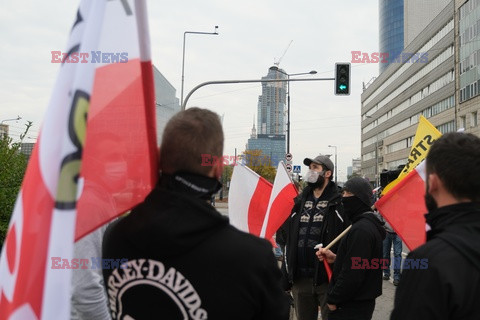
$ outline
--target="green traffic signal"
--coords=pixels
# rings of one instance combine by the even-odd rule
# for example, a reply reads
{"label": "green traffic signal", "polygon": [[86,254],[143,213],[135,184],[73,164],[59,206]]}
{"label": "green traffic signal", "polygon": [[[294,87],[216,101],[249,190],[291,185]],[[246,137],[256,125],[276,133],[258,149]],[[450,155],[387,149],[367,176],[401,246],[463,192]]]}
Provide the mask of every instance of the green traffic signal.
{"label": "green traffic signal", "polygon": [[335,95],[349,95],[350,93],[350,63],[336,63],[335,66]]}

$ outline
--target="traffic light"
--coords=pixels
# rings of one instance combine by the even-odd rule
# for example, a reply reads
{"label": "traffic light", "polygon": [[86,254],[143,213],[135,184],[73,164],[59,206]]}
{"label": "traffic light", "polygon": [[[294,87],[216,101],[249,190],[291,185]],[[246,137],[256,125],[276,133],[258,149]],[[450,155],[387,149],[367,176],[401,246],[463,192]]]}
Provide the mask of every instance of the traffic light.
{"label": "traffic light", "polygon": [[349,95],[350,93],[350,63],[336,63],[335,66],[335,95]]}

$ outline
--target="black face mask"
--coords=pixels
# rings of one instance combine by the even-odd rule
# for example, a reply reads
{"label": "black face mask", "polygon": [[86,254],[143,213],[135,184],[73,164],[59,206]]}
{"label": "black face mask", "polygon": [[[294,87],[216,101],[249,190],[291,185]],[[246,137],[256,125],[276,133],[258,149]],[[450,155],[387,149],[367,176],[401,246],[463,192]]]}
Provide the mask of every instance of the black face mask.
{"label": "black face mask", "polygon": [[436,201],[431,194],[428,193],[429,188],[428,179],[427,177],[426,188],[426,192],[424,197],[425,201],[426,209],[427,207],[428,212],[430,212],[438,208],[438,205]]}
{"label": "black face mask", "polygon": [[344,207],[345,213],[350,220],[351,220],[356,216],[365,212],[369,210],[365,210],[365,205],[359,198],[355,196],[350,196],[352,197],[344,197],[342,198],[342,202]]}

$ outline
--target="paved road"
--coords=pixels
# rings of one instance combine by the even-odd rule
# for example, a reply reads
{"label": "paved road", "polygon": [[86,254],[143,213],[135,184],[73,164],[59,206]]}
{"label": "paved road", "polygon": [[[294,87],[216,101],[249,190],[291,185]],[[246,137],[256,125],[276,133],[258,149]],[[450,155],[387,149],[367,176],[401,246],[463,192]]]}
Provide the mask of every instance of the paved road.
{"label": "paved road", "polygon": [[[393,284],[392,280],[388,281],[383,281],[383,294],[376,299],[376,305],[374,313],[372,320],[387,320],[390,318],[390,314],[393,308],[393,304],[395,292],[396,287]],[[222,214],[228,216],[228,204],[225,202],[219,202],[217,199],[216,205],[216,209]],[[406,250],[406,246],[404,244],[404,252],[409,250]],[[297,320],[294,316],[292,320]]]}

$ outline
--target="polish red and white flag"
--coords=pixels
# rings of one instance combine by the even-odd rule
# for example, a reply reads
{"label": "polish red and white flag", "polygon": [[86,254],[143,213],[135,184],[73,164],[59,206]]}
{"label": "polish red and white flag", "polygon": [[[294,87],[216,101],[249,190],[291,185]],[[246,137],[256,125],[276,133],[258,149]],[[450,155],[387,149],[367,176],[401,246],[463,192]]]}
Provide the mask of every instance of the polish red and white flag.
{"label": "polish red and white flag", "polygon": [[126,1],[82,0],[76,15],[62,62],[56,66],[60,68],[44,120],[39,138],[32,153],[10,222],[8,233],[0,257],[0,319],[70,319],[71,269],[52,269],[52,257],[71,260],[75,241],[142,201],[155,184],[157,172],[156,161],[157,156],[153,80],[145,0]]}
{"label": "polish red and white flag", "polygon": [[262,177],[246,166],[237,163],[232,174],[228,199],[228,207],[230,223],[240,230],[259,236],[262,228],[269,203],[270,195],[272,191],[272,184]]}
{"label": "polish red and white flag", "polygon": [[292,181],[283,161],[281,161],[278,166],[275,179],[273,184],[273,188],[271,193],[267,210],[260,234],[260,237],[270,239],[281,226],[289,216],[294,205],[294,198],[298,195],[298,191]]}
{"label": "polish red and white flag", "polygon": [[424,198],[425,194],[425,182],[426,178],[425,165],[425,160],[411,171],[387,193],[376,202],[375,205],[385,219],[402,239],[410,250],[413,250],[426,242],[426,225],[424,216],[427,211]]}

